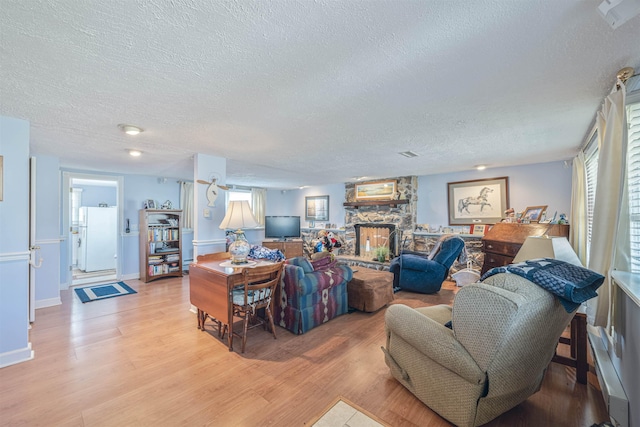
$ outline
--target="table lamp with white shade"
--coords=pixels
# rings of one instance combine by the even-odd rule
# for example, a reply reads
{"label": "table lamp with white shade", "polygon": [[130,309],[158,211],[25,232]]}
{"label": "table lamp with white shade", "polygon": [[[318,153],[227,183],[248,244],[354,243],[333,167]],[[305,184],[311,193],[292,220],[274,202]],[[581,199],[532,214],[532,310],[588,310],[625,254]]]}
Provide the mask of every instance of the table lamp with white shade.
{"label": "table lamp with white shade", "polygon": [[551,258],[567,262],[579,266],[583,265],[571,246],[566,237],[544,236],[528,236],[513,260],[513,263],[521,262],[532,259],[543,258]]}
{"label": "table lamp with white shade", "polygon": [[247,201],[230,201],[224,218],[219,227],[221,229],[235,229],[235,233],[236,237],[235,241],[230,244],[228,250],[231,255],[233,264],[242,264],[247,263],[247,257],[251,248],[250,244],[246,239],[243,229],[248,228],[254,228],[259,225],[255,218]]}

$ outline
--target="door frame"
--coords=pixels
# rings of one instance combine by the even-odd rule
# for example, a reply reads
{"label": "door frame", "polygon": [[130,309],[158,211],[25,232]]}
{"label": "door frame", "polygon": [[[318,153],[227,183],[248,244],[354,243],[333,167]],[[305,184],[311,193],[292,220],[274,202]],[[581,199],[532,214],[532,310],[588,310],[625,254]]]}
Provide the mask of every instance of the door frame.
{"label": "door frame", "polygon": [[35,322],[35,313],[36,305],[35,296],[36,280],[35,267],[32,262],[35,260],[36,232],[36,195],[37,185],[36,180],[37,174],[36,172],[37,162],[35,157],[29,157],[29,185],[30,189],[29,198],[29,251],[30,255],[29,270],[29,307],[28,311],[29,323]]}
{"label": "door frame", "polygon": [[61,285],[61,289],[67,289],[71,286],[73,281],[72,272],[73,265],[72,252],[72,243],[68,237],[70,232],[70,221],[71,199],[69,196],[71,189],[71,183],[73,179],[83,179],[99,181],[116,182],[118,211],[117,218],[117,241],[116,280],[120,280],[122,276],[122,261],[123,247],[122,228],[124,212],[124,199],[123,188],[124,178],[122,176],[69,172],[70,171],[63,171],[62,200],[62,219],[67,251],[67,265],[63,267],[66,274],[66,280]]}

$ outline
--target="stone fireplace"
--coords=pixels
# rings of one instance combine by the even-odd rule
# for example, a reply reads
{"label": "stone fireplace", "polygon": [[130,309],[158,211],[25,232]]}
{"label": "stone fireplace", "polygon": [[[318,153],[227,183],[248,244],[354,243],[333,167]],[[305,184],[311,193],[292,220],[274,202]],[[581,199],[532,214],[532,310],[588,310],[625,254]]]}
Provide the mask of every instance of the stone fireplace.
{"label": "stone fireplace", "polygon": [[[394,200],[366,201],[355,201],[355,183],[345,183],[345,229],[332,230],[343,246],[334,252],[342,261],[351,265],[362,266],[379,270],[389,269],[389,262],[381,263],[375,260],[375,247],[388,244],[390,248],[390,256],[398,255],[402,249],[410,249],[428,254],[435,245],[442,234],[419,231],[415,232],[417,219],[417,176],[407,176],[407,177],[391,178],[397,181],[397,196]],[[465,241],[467,252],[473,268],[479,270],[483,263],[483,259],[481,235],[461,235]],[[314,251],[318,230],[307,229],[303,231],[304,252],[311,255]],[[451,269],[452,273],[468,266],[455,262]],[[367,236],[369,240],[370,254],[365,253]]]}
{"label": "stone fireplace", "polygon": [[391,256],[397,255],[403,243],[409,248],[416,222],[417,188],[417,177],[413,176],[403,177],[393,178],[397,183],[397,196],[395,200],[386,200],[358,202],[355,196],[355,183],[346,183],[345,188],[345,224],[344,245],[339,254],[348,256],[363,257],[367,237],[369,237],[370,248],[372,253],[376,246],[389,245]]}

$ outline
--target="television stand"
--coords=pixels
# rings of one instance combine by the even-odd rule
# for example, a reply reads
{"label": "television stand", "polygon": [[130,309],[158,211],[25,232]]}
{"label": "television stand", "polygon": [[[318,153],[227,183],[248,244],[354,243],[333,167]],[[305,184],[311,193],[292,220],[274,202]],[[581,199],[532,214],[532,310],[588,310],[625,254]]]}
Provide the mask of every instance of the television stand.
{"label": "television stand", "polygon": [[262,242],[262,246],[266,247],[270,249],[278,249],[283,252],[286,258],[292,258],[304,255],[303,246],[303,241],[300,239],[285,239],[281,240],[270,240]]}

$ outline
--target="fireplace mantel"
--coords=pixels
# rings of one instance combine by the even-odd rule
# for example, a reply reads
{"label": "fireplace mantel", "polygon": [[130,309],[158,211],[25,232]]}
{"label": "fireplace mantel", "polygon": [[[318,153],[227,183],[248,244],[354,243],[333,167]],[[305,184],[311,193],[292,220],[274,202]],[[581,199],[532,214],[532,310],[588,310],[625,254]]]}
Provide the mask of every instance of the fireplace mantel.
{"label": "fireplace mantel", "polygon": [[371,201],[344,202],[346,203],[342,204],[346,207],[352,207],[357,209],[361,206],[395,206],[409,203],[409,200],[373,200]]}

